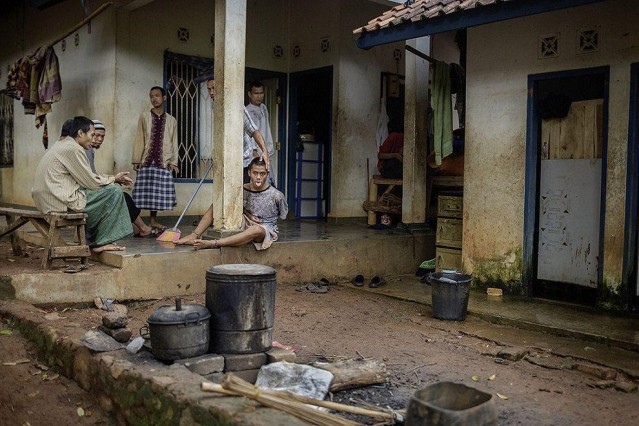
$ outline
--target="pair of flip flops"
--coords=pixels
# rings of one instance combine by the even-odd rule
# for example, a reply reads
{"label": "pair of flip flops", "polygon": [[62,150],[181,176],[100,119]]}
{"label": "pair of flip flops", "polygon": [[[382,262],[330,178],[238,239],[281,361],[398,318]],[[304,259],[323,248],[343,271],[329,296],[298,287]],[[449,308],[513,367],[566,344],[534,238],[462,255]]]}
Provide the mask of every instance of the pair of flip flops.
{"label": "pair of flip flops", "polygon": [[322,278],[317,282],[307,283],[295,289],[299,292],[322,293],[327,293],[329,290],[330,283],[327,278]]}
{"label": "pair of flip flops", "polygon": [[[369,287],[372,288],[377,288],[385,285],[386,281],[382,278],[378,276],[373,276],[375,277],[372,277],[369,283]],[[361,287],[364,286],[364,282],[365,280],[364,276],[360,274],[355,277],[352,281],[353,285],[357,287]]]}

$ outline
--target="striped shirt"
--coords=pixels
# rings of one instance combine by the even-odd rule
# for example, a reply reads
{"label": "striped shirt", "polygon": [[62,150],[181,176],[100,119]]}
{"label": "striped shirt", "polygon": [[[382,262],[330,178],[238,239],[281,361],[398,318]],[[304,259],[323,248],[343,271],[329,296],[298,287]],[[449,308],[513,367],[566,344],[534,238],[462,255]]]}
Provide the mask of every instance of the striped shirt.
{"label": "striped shirt", "polygon": [[69,209],[76,211],[81,211],[86,207],[87,198],[83,188],[95,190],[102,186],[115,182],[115,176],[101,176],[92,172],[84,149],[72,137],[68,137],[57,142],[44,154],[35,171],[33,188],[31,193],[37,207],[42,213],[59,212],[65,212]]}

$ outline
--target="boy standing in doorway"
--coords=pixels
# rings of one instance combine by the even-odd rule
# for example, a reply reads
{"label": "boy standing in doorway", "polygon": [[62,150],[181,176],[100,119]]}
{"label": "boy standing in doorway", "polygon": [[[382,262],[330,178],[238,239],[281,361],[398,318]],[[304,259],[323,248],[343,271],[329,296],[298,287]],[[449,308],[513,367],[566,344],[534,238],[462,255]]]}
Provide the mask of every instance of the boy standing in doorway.
{"label": "boy standing in doorway", "polygon": [[[274,146],[272,134],[270,126],[268,109],[264,103],[265,89],[263,84],[259,81],[254,81],[249,83],[248,92],[249,103],[245,108],[254,123],[264,139],[270,164],[274,151]],[[253,153],[246,153],[244,155],[251,154],[250,162],[252,158],[261,154],[258,145],[254,139],[245,134],[244,137],[251,140],[245,141],[245,145],[249,146],[253,148]],[[271,185],[275,185],[275,174],[272,168],[269,172],[269,181]]]}
{"label": "boy standing in doorway", "polygon": [[178,162],[177,120],[165,112],[164,105],[166,98],[166,91],[162,88],[154,85],[149,92],[152,109],[141,114],[133,147],[132,162],[134,168],[138,173],[136,182],[133,191],[133,201],[138,208],[145,210],[150,210],[150,226],[162,230],[167,229],[157,221],[157,211],[170,210],[177,204],[172,172],[179,173]]}

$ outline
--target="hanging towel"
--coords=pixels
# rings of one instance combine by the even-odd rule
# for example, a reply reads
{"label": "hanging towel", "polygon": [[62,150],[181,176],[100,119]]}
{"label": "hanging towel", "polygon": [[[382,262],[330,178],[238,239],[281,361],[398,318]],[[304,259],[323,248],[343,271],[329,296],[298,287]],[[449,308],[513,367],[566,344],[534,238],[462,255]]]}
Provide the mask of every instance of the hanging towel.
{"label": "hanging towel", "polygon": [[449,65],[441,61],[435,61],[433,80],[432,97],[432,101],[434,113],[434,141],[435,161],[436,165],[440,165],[443,158],[449,155],[453,152],[452,115],[451,86]]}
{"label": "hanging towel", "polygon": [[380,111],[377,125],[376,138],[376,145],[378,149],[383,143],[389,135],[388,126],[389,118],[387,114],[386,107],[386,98],[382,97],[380,101]]}

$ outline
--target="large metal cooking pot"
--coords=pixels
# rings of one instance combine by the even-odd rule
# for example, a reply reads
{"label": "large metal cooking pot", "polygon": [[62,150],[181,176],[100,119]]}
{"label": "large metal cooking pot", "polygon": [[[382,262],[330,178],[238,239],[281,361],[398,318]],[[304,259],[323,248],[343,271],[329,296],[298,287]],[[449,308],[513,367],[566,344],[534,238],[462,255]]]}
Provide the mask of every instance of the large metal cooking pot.
{"label": "large metal cooking pot", "polygon": [[209,325],[211,314],[205,306],[194,304],[188,304],[182,305],[180,298],[176,298],[175,305],[165,305],[156,310],[147,320],[150,334],[152,354],[158,359],[165,361],[173,361],[179,359],[194,357],[204,354],[208,351],[210,331]]}

